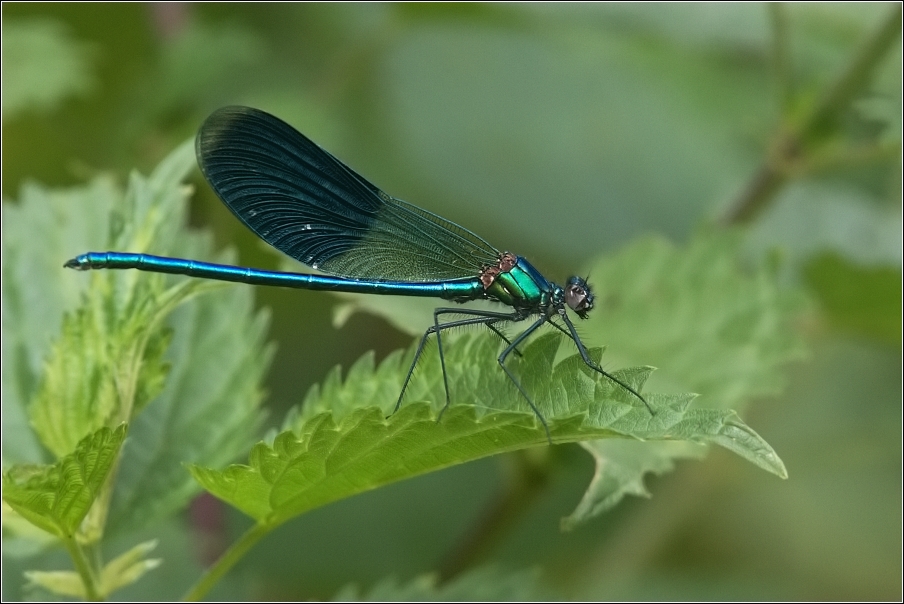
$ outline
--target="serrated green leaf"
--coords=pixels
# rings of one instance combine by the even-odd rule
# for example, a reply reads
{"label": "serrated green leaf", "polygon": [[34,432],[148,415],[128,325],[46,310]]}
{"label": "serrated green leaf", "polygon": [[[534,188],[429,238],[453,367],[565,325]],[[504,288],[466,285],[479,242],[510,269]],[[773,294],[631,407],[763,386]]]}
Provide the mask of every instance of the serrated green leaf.
{"label": "serrated green leaf", "polygon": [[37,526],[61,538],[71,538],[88,512],[115,463],[128,428],[123,424],[114,430],[104,427],[81,440],[73,453],[65,456],[56,463],[48,466],[22,465],[13,466],[3,474],[3,499],[19,514]]}
{"label": "serrated green leaf", "polygon": [[122,197],[110,178],[96,178],[87,185],[63,190],[50,190],[34,184],[24,184],[17,204],[3,202],[2,239],[2,336],[0,340],[4,362],[2,368],[3,457],[8,461],[38,463],[46,461],[27,418],[26,405],[33,398],[41,380],[45,361],[55,340],[59,337],[64,313],[76,308],[90,281],[72,271],[61,270],[61,261],[101,241],[106,242],[109,211]]}
{"label": "serrated green leaf", "polygon": [[[704,405],[735,409],[751,398],[777,393],[785,381],[778,368],[803,354],[803,342],[791,327],[804,307],[802,293],[780,288],[770,267],[744,269],[737,235],[701,233],[682,249],[657,236],[640,239],[613,255],[599,258],[588,270],[597,301],[589,320],[581,322],[581,336],[587,345],[606,341],[608,352],[620,363],[647,363],[659,367],[653,382],[670,391],[699,391]],[[432,321],[432,302],[344,294],[340,297],[349,301],[337,307],[336,321],[345,320],[354,309],[384,317],[403,331],[420,336]]]}
{"label": "serrated green leaf", "polygon": [[[137,419],[124,452],[109,522],[111,531],[146,525],[181,508],[200,489],[181,464],[188,462],[221,465],[233,461],[253,443],[262,419],[260,407],[263,397],[261,383],[272,355],[272,347],[265,345],[269,317],[263,312],[255,312],[252,287],[228,287],[213,294],[195,298],[182,305],[169,319],[173,339],[165,358],[171,367],[164,390]],[[209,258],[210,244],[206,247],[186,257]]]}
{"label": "serrated green leaf", "polygon": [[[611,355],[621,362],[646,362],[662,368],[654,374],[653,383],[666,391],[696,391],[703,395],[700,405],[722,409],[742,408],[747,400],[776,393],[784,382],[781,366],[802,355],[803,344],[793,325],[805,306],[800,292],[780,289],[774,271],[767,267],[743,270],[737,235],[701,233],[684,248],[675,247],[657,236],[638,240],[616,254],[599,259],[588,271],[598,301],[590,319],[581,323],[582,337],[587,344],[606,341]],[[684,443],[648,443],[650,447],[629,441],[614,439],[584,444],[597,461],[597,471],[577,510],[562,522],[567,529],[614,506],[626,494],[644,494],[643,477],[648,472],[662,473],[672,468],[674,459],[703,455],[699,447]],[[342,297],[353,300],[339,307],[345,318],[354,309],[376,313],[409,333],[423,333],[424,316],[429,326],[429,300],[423,303],[420,312],[411,308],[416,302],[385,301],[376,297]],[[769,461],[770,471],[783,475],[784,469]],[[309,393],[305,406],[314,404]],[[420,324],[410,318],[422,317]],[[715,442],[715,431],[709,440]]]}
{"label": "serrated green leaf", "polygon": [[[274,526],[315,507],[393,482],[493,454],[546,444],[545,432],[516,389],[512,387],[495,363],[501,343],[495,336],[469,334],[447,340],[446,363],[453,385],[453,402],[438,423],[435,419],[445,397],[436,354],[426,359],[409,391],[410,401],[389,417],[411,359],[393,354],[374,370],[371,357],[366,356],[352,368],[344,382],[330,376],[321,389],[314,389],[305,402],[311,410],[301,415],[294,429],[279,434],[271,445],[260,443],[252,449],[249,465],[234,465],[222,471],[193,466],[192,473],[205,488],[266,526]],[[553,442],[559,443],[617,437],[647,440],[687,440],[724,444],[781,477],[785,470],[772,449],[728,411],[687,408],[694,395],[646,395],[657,414],[652,417],[643,405],[622,388],[588,370],[577,354],[555,362],[562,337],[549,333],[524,347],[523,358],[511,366],[546,417]],[[613,373],[639,390],[650,373],[650,368],[634,368]]]}
{"label": "serrated green leaf", "polygon": [[[119,403],[131,398],[132,413],[142,412],[131,425],[111,506],[110,529],[133,529],[176,510],[198,491],[198,485],[182,467],[184,461],[217,465],[228,463],[250,446],[260,424],[261,380],[272,352],[264,344],[268,315],[254,311],[253,289],[135,271],[100,271],[85,273],[61,268],[64,261],[80,253],[110,249],[164,254],[224,262],[232,261],[229,254],[214,255],[212,237],[185,229],[189,188],[180,182],[195,163],[192,144],[186,143],[161,162],[148,178],[133,173],[126,193],[118,190],[109,179],[98,178],[87,186],[53,191],[26,184],[17,204],[3,203],[3,447],[6,461],[41,461],[42,455],[24,411],[29,400],[45,439],[59,455],[67,452],[65,443],[76,441],[87,429],[126,409]],[[61,336],[63,314],[68,311],[66,338]],[[164,315],[182,300],[182,304],[161,324]],[[193,295],[214,288],[217,293],[207,296]]]}
{"label": "serrated green leaf", "polygon": [[393,578],[384,579],[367,591],[361,590],[356,585],[348,585],[335,595],[332,601],[439,601],[454,602],[471,601],[478,602],[515,601],[552,601],[561,599],[540,583],[539,573],[535,571],[504,572],[491,566],[472,570],[440,585],[438,576],[434,574],[425,574],[403,583]]}
{"label": "serrated green leaf", "polygon": [[801,292],[779,288],[774,271],[768,266],[743,267],[738,235],[701,233],[681,249],[656,236],[638,240],[613,256],[601,259],[590,268],[597,298],[594,315],[588,323],[588,340],[604,339],[618,360],[647,362],[661,368],[655,382],[676,391],[691,391],[701,393],[700,404],[707,407],[742,408],[749,399],[776,394],[786,382],[780,367],[804,354],[802,340],[793,327],[804,306]]}
{"label": "serrated green leaf", "polygon": [[2,505],[3,549],[3,555],[12,558],[29,558],[45,550],[56,546],[59,542],[57,538],[36,526],[16,512],[16,511],[3,500]]}
{"label": "serrated green leaf", "polygon": [[[160,323],[173,309],[199,289],[200,282],[185,280],[166,289],[164,277],[155,275],[142,280],[127,271],[99,271],[90,275],[91,286],[79,308],[65,317],[61,336],[54,345],[44,368],[43,380],[29,408],[32,424],[45,447],[58,456],[70,451],[82,436],[102,426],[127,421],[162,388],[167,367],[161,360],[167,337],[160,333]],[[186,196],[179,182],[186,172],[191,158],[191,146],[186,143],[162,162],[147,180],[133,173],[125,199],[116,209],[129,217],[125,223],[110,219],[112,247],[132,251],[145,251],[151,243],[167,239],[166,234],[177,230],[167,222],[176,219],[184,212],[183,204],[177,203]]]}
{"label": "serrated green leaf", "polygon": [[[738,237],[731,234],[700,234],[683,250],[655,237],[636,242],[615,256],[601,260],[589,271],[597,285],[598,306],[590,328],[600,338],[605,337],[621,359],[642,359],[662,367],[655,382],[666,387],[692,390],[702,394],[701,406],[742,409],[748,400],[777,393],[785,382],[781,366],[802,355],[803,343],[793,326],[803,307],[801,293],[780,289],[774,271],[765,266],[746,271],[741,266]],[[674,460],[703,454],[686,444],[664,443],[644,449],[623,441],[604,441],[585,445],[597,463],[595,476],[577,509],[563,520],[563,527],[570,528],[614,506],[626,494],[644,494],[643,477],[648,472],[660,474],[671,469]],[[774,473],[785,476],[784,468],[772,463],[769,453],[762,456],[745,448],[738,452],[755,463],[767,462]],[[727,436],[735,431],[728,423],[721,436],[712,436],[709,441],[731,448],[735,443]]]}
{"label": "serrated green leaf", "polygon": [[170,367],[164,356],[169,346],[172,336],[172,331],[163,327],[148,335],[136,384],[136,390],[133,405],[133,413],[137,414],[144,409],[146,405],[156,398],[163,390]]}
{"label": "serrated green leaf", "polygon": [[3,84],[4,96],[2,106],[3,120],[29,109],[50,110],[60,104],[66,97],[86,94],[93,87],[93,77],[90,71],[91,50],[86,44],[73,40],[62,23],[48,19],[5,19],[3,25]]}
{"label": "serrated green leaf", "polygon": [[119,404],[118,393],[109,373],[110,357],[102,334],[95,330],[95,318],[89,309],[82,308],[65,318],[61,336],[53,349],[50,363],[40,390],[30,409],[32,424],[46,447],[58,457],[66,454],[86,434],[106,424]]}
{"label": "serrated green leaf", "polygon": [[585,442],[580,443],[594,458],[596,465],[595,473],[581,501],[571,515],[562,519],[561,526],[563,530],[571,530],[585,520],[607,511],[619,503],[624,496],[629,495],[647,497],[651,496],[644,483],[645,474],[650,473],[660,475],[672,470],[676,459],[698,459],[705,456],[705,447],[691,442],[642,442],[610,439]]}
{"label": "serrated green leaf", "polygon": [[[216,289],[212,294],[190,298],[168,317],[168,329],[174,334],[162,361],[169,369],[164,389],[137,419],[124,452],[120,477],[112,505],[109,527],[113,531],[146,525],[179,509],[200,489],[183,467],[185,462],[219,465],[228,463],[247,450],[254,440],[263,417],[260,408],[263,397],[261,384],[274,350],[266,342],[269,314],[264,311],[255,312],[253,288],[218,284],[177,277],[174,282],[194,282],[198,287]],[[168,236],[174,243],[165,253],[181,257],[232,263],[235,254],[214,254],[212,237],[204,234],[185,232],[182,223],[166,224],[177,236]]]}

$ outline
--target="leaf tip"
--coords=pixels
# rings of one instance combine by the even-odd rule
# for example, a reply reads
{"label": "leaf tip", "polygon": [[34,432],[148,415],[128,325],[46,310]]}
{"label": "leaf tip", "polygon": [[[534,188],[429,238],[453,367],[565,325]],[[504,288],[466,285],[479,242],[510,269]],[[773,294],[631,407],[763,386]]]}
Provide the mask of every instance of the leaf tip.
{"label": "leaf tip", "polygon": [[162,558],[150,558],[152,559],[147,559],[143,561],[144,570],[149,571],[147,570],[152,570],[158,567],[162,564],[163,560]]}
{"label": "leaf tip", "polygon": [[783,462],[777,455],[773,453],[774,460],[774,471],[777,476],[783,480],[787,480],[789,477],[787,469]]}

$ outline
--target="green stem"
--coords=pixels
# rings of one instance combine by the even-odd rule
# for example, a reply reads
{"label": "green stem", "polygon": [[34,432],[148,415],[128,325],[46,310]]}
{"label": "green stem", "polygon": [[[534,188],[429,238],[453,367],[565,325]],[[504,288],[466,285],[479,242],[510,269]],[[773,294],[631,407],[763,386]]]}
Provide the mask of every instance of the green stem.
{"label": "green stem", "polygon": [[902,5],[898,2],[880,26],[866,42],[862,45],[846,68],[828,89],[814,109],[803,123],[802,132],[811,133],[825,126],[835,118],[868,84],[873,72],[898,38],[901,32]]}
{"label": "green stem", "polygon": [[86,599],[89,601],[101,601],[104,599],[98,590],[97,575],[90,562],[87,558],[83,549],[77,542],[74,537],[63,538],[63,542],[72,559],[76,569],[81,577],[85,590]]}
{"label": "green stem", "polygon": [[200,601],[210,590],[258,541],[272,530],[273,526],[257,523],[242,535],[202,576],[199,580],[186,594],[183,598],[184,601]]}
{"label": "green stem", "polygon": [[532,505],[545,488],[549,480],[549,470],[545,459],[539,460],[532,458],[533,450],[517,451],[506,458],[511,464],[510,475],[504,489],[485,511],[479,521],[475,523],[470,534],[444,559],[438,570],[442,582],[448,581],[485,558],[510,529]]}
{"label": "green stem", "polygon": [[[590,568],[596,571],[592,579],[593,585],[606,585],[609,593],[620,594],[643,581],[645,574],[654,564],[657,554],[663,550],[667,541],[674,536],[676,528],[693,516],[701,501],[711,495],[713,477],[717,475],[710,472],[692,472],[681,476],[674,474],[663,478],[664,483],[657,486],[656,496],[641,505],[632,506],[600,547],[581,568]],[[588,577],[582,576],[576,570],[569,579],[580,589],[582,583],[588,585]]]}
{"label": "green stem", "polygon": [[750,222],[761,213],[785,183],[788,177],[774,162],[766,160],[757,170],[753,178],[749,181],[739,199],[730,207],[728,212],[720,219],[721,226],[728,226]]}
{"label": "green stem", "polygon": [[773,143],[767,157],[739,198],[719,221],[724,226],[750,222],[762,212],[789,178],[789,174],[807,152],[806,144],[832,131],[834,122],[856,96],[863,92],[873,72],[897,40],[901,31],[902,8],[898,3],[880,26],[864,43],[847,66],[827,89],[820,99],[795,127],[781,126],[773,137]]}

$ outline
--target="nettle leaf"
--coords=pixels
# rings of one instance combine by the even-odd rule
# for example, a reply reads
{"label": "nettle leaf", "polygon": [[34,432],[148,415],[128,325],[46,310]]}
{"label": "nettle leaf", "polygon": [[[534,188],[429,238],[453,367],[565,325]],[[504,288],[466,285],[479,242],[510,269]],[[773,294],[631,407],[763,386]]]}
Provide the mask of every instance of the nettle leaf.
{"label": "nettle leaf", "polygon": [[[774,270],[767,266],[744,268],[738,236],[732,234],[700,233],[685,247],[677,247],[658,237],[640,239],[613,255],[600,258],[588,271],[597,299],[589,320],[578,324],[584,343],[606,342],[611,360],[606,366],[644,362],[662,368],[654,374],[651,387],[669,392],[699,392],[702,396],[695,406],[742,409],[749,399],[776,394],[784,384],[783,365],[803,355],[804,346],[794,324],[806,306],[800,291],[779,288]],[[644,474],[669,472],[677,459],[703,457],[706,449],[689,443],[639,443],[621,439],[582,442],[597,462],[597,471],[578,509],[562,523],[568,529],[614,506],[626,494],[645,495]],[[380,315],[401,329],[419,337],[432,321],[432,302],[407,300],[403,303],[372,296],[342,295],[345,302],[338,307],[334,318],[341,322],[357,309]]]}
{"label": "nettle leaf", "polygon": [[45,361],[62,328],[63,315],[77,307],[90,282],[85,276],[61,269],[61,261],[106,240],[109,227],[108,216],[112,207],[121,202],[122,194],[111,179],[98,177],[86,185],[62,190],[51,190],[32,183],[23,184],[17,203],[2,203],[2,270],[2,336],[0,342],[4,361],[2,365],[2,397],[3,457],[8,462],[42,463],[46,460],[28,419],[26,409],[42,379]]}
{"label": "nettle leaf", "polygon": [[112,250],[142,252],[230,262],[231,254],[214,255],[211,236],[185,229],[190,188],[181,182],[195,164],[192,144],[186,143],[161,162],[149,177],[133,174],[124,193],[110,179],[99,178],[84,187],[53,190],[30,184],[23,187],[18,203],[3,203],[3,377],[3,452],[6,462],[41,462],[45,455],[36,437],[57,456],[70,452],[83,435],[127,416],[134,416],[111,503],[108,530],[134,529],[181,508],[200,488],[182,466],[182,462],[228,464],[251,445],[260,424],[261,380],[271,356],[264,343],[268,315],[254,312],[253,288],[133,271],[94,271],[87,273],[61,268],[64,261],[84,252]]}
{"label": "nettle leaf", "polygon": [[[167,306],[167,342],[161,341],[157,351],[166,353],[156,358],[158,379],[163,391],[155,390],[154,400],[135,421],[124,456],[109,519],[109,531],[142,527],[181,508],[200,488],[185,470],[182,463],[226,464],[250,447],[263,418],[260,407],[263,397],[261,384],[274,350],[265,343],[269,314],[254,311],[253,288],[179,277],[166,277],[133,271],[122,272],[136,284],[151,283],[160,276],[173,284],[169,290],[186,292],[177,309],[173,303]],[[226,263],[235,262],[234,253],[214,254],[212,237],[205,233],[186,232],[185,226],[189,189],[179,184],[188,168],[194,164],[193,153],[186,152],[177,162],[165,160],[146,184],[133,176],[134,207],[155,218],[149,229],[133,216],[123,216],[122,240],[138,239],[154,253]],[[143,371],[155,371],[148,361],[154,351],[146,347]],[[175,187],[170,194],[161,193],[162,186]],[[158,329],[153,337],[162,338],[165,334]],[[148,377],[141,382],[152,386]]]}
{"label": "nettle leaf", "polygon": [[[199,282],[184,280],[168,288],[162,275],[142,279],[128,271],[97,271],[83,277],[91,283],[81,306],[64,318],[62,332],[52,348],[44,368],[43,380],[29,407],[31,423],[45,447],[59,457],[72,450],[82,436],[102,426],[127,421],[161,390],[167,369],[161,358],[167,336],[160,334],[161,323],[170,312],[199,289]],[[170,239],[184,211],[184,191],[180,183],[190,165],[192,147],[186,143],[162,163],[148,179],[133,173],[124,201],[115,207],[107,244],[114,249],[145,251],[150,243]],[[128,217],[124,222],[116,219],[120,212]]]}
{"label": "nettle leaf", "polygon": [[3,555],[9,558],[28,558],[36,555],[44,551],[56,548],[59,544],[59,540],[53,535],[36,526],[16,512],[10,505],[2,501]]}
{"label": "nettle leaf", "polygon": [[[260,408],[263,397],[261,385],[274,349],[266,343],[268,314],[254,311],[253,287],[227,286],[213,293],[191,299],[173,312],[168,321],[173,337],[163,359],[170,367],[163,391],[135,420],[124,455],[109,520],[110,532],[144,526],[179,509],[200,489],[182,465],[187,462],[220,465],[229,464],[253,444],[263,417]],[[188,250],[184,257],[211,258],[212,243],[206,238],[198,241],[195,254]],[[220,256],[216,261],[231,262],[231,256]]]}
{"label": "nettle leaf", "polygon": [[[803,355],[804,344],[795,324],[805,306],[801,292],[780,289],[774,270],[767,266],[744,270],[740,257],[738,237],[733,234],[700,234],[685,248],[678,248],[659,238],[640,239],[617,254],[597,262],[589,271],[597,285],[597,305],[587,339],[605,338],[621,360],[643,360],[663,368],[656,375],[656,384],[668,389],[686,389],[701,393],[700,406],[742,409],[750,399],[777,394],[784,385],[783,365]],[[642,448],[631,442],[612,440],[581,444],[594,456],[597,467],[595,476],[579,507],[562,521],[563,528],[571,528],[613,507],[626,494],[646,494],[642,479],[647,472],[661,474],[672,469],[674,459],[703,457],[704,452],[687,444],[661,443]]]}
{"label": "nettle leaf", "polygon": [[20,515],[44,530],[61,538],[71,538],[90,509],[115,463],[128,428],[124,424],[114,429],[104,427],[82,439],[72,453],[63,457],[54,465],[16,465],[3,474],[3,500]]}
{"label": "nettle leaf", "polygon": [[747,268],[741,258],[740,239],[734,234],[701,233],[682,249],[658,237],[643,238],[610,257],[602,258],[590,268],[598,301],[592,320],[587,322],[589,340],[604,338],[617,359],[628,362],[640,360],[659,366],[656,383],[671,390],[700,392],[702,406],[740,409],[752,398],[778,394],[786,381],[781,366],[803,356],[804,346],[794,325],[804,307],[803,294],[798,291],[779,288],[774,268],[765,264]]}
{"label": "nettle leaf", "polygon": [[[222,471],[195,466],[190,469],[198,481],[213,494],[243,511],[264,526],[272,527],[315,507],[399,480],[495,454],[546,444],[545,432],[518,392],[495,364],[502,341],[492,334],[466,334],[448,338],[446,360],[455,401],[437,423],[437,414],[445,399],[437,355],[426,357],[406,396],[409,401],[390,417],[413,353],[392,355],[374,370],[372,355],[364,356],[350,371],[344,383],[330,376],[321,389],[312,389],[294,428],[277,435],[272,444],[260,443],[252,449],[249,465],[234,465]],[[613,382],[590,371],[577,354],[556,362],[562,337],[548,333],[523,348],[523,357],[512,364],[512,368],[547,419],[553,442],[560,443],[609,438],[711,442],[725,446],[773,473],[784,477],[785,469],[775,452],[731,411],[688,409],[694,395],[646,395],[657,414],[652,417],[642,403]],[[650,368],[632,368],[612,373],[639,391],[650,373]]]}
{"label": "nettle leaf", "polygon": [[580,443],[594,458],[596,465],[594,475],[581,501],[573,513],[561,521],[562,530],[572,530],[581,523],[614,507],[627,495],[650,497],[644,482],[646,473],[661,475],[672,470],[676,459],[700,459],[705,456],[706,448],[699,443],[675,441],[652,442],[599,440]]}

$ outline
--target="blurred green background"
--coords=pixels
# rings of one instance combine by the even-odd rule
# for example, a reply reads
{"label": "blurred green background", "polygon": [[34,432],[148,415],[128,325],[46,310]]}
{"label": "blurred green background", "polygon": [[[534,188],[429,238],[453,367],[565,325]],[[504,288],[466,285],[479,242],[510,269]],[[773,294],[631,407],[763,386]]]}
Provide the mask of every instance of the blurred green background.
{"label": "blurred green background", "polygon": [[[268,111],[291,123],[388,192],[469,227],[499,247],[527,256],[547,275],[559,279],[644,233],[660,233],[680,244],[739,202],[786,126],[824,95],[893,10],[892,4],[724,5],[361,5],[3,4],[2,193],[7,204],[30,179],[51,186],[73,186],[102,171],[124,178],[133,167],[146,173],[220,105],[245,103]],[[552,450],[561,468],[531,510],[517,522],[488,558],[501,569],[540,568],[540,581],[562,597],[580,599],[900,599],[901,593],[901,47],[899,35],[851,100],[768,196],[766,208],[745,229],[750,257],[777,249],[787,287],[807,287],[821,311],[805,326],[811,355],[789,370],[790,387],[779,399],[758,401],[744,418],[778,450],[791,474],[785,483],[719,450],[649,483],[652,500],[633,499],[574,533],[559,533],[558,519],[572,511],[592,473],[592,459],[576,446]],[[366,588],[391,575],[404,582],[438,568],[481,515],[505,480],[507,460],[502,456],[411,480],[320,509],[289,523],[258,545],[212,596],[223,598],[328,598],[350,582]],[[340,330],[331,325],[334,298],[318,293],[260,288],[257,303],[272,309],[271,337],[280,345],[267,381],[272,424],[335,364],[348,365],[370,348],[381,358],[411,340],[380,319],[357,314]],[[198,570],[240,531],[246,521],[203,497],[184,516],[154,530],[165,564],[119,596],[132,599],[173,599],[196,578]],[[277,269],[281,260],[232,217],[196,173],[192,224],[213,230],[219,246],[237,246],[242,264]],[[3,599],[22,599],[21,574],[34,561],[4,558]]]}

